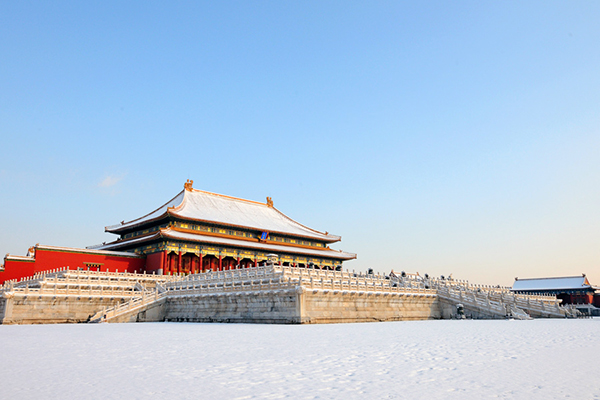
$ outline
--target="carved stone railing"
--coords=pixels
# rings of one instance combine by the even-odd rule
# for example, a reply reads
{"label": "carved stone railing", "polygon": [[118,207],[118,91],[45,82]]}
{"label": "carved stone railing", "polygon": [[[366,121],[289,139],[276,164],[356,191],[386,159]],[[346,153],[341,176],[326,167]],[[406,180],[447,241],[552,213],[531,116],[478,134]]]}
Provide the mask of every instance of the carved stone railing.
{"label": "carved stone railing", "polygon": [[430,296],[436,295],[435,290],[427,289],[423,286],[401,287],[396,286],[388,279],[380,275],[362,275],[346,271],[328,271],[288,267],[272,265],[244,269],[219,272],[213,272],[191,275],[177,282],[171,282],[166,285],[167,290],[174,295],[191,295],[238,291],[273,290],[291,289],[301,287],[308,290],[318,291],[351,292],[400,293]]}
{"label": "carved stone railing", "polygon": [[3,291],[2,295],[6,297],[23,296],[39,296],[68,297],[72,296],[79,297],[87,296],[91,297],[112,298],[123,298],[135,296],[139,296],[140,292],[131,287],[122,287],[118,288],[112,287],[106,287],[95,288],[92,286],[87,287],[67,285],[63,287],[56,285],[51,287],[45,286],[37,288],[31,288],[27,285],[24,287],[14,288]]}
{"label": "carved stone railing", "polygon": [[290,280],[276,279],[262,279],[255,281],[241,281],[223,282],[222,284],[212,283],[200,284],[202,283],[191,283],[187,285],[176,285],[167,287],[166,295],[173,296],[207,295],[237,292],[254,292],[254,293],[266,291],[296,290],[298,286],[297,283]]}
{"label": "carved stone railing", "polygon": [[72,270],[66,268],[36,274],[32,277],[8,281],[0,287],[0,294],[6,297],[23,296],[74,296],[115,297],[126,298],[139,296],[141,291],[147,291],[146,285],[150,284],[155,286],[161,283],[176,281],[183,278],[177,276],[149,275],[145,274],[104,272],[83,270]]}
{"label": "carved stone railing", "polygon": [[118,270],[115,272],[83,270],[74,270],[66,270],[66,274],[73,277],[82,277],[80,278],[96,277],[99,279],[106,278],[104,279],[127,281],[150,281],[165,282],[181,280],[184,276],[174,275],[153,275],[155,274],[120,272]]}

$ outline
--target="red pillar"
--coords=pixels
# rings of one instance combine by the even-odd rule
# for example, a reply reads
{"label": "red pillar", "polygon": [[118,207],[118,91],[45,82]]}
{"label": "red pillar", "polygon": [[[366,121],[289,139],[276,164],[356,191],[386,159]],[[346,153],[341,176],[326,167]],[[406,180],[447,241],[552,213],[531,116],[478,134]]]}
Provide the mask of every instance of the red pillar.
{"label": "red pillar", "polygon": [[180,251],[179,250],[178,257],[177,272],[180,273],[182,272],[182,252]]}
{"label": "red pillar", "polygon": [[203,268],[203,256],[201,252],[199,255],[199,272],[203,272],[204,271]]}
{"label": "red pillar", "polygon": [[219,259],[218,270],[221,271],[222,271],[222,255],[219,255]]}

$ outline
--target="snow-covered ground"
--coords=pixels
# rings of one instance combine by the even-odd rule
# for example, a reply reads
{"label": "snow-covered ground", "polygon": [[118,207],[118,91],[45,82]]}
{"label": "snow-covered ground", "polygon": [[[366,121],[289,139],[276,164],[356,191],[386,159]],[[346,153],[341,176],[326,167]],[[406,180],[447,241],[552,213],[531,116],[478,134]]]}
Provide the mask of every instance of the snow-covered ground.
{"label": "snow-covered ground", "polygon": [[176,399],[280,399],[471,399],[494,398],[521,399],[600,399],[600,318],[580,320],[489,321],[434,321],[296,326],[266,325],[177,323],[73,325],[0,326],[0,399],[138,399],[153,398]]}

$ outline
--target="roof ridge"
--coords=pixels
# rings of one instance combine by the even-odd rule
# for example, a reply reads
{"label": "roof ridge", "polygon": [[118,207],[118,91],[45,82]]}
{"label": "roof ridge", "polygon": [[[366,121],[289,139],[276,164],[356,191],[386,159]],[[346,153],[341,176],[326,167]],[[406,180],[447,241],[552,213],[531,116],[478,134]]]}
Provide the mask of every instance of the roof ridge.
{"label": "roof ridge", "polygon": [[585,278],[585,276],[564,276],[560,277],[552,277],[534,278],[520,278],[516,279],[519,281],[532,280],[543,280],[558,279],[577,278]]}
{"label": "roof ridge", "polygon": [[206,194],[215,196],[234,200],[238,200],[246,202],[260,205],[269,207],[266,203],[264,203],[256,201],[233,196],[225,195],[217,193],[207,191],[193,188],[190,190],[193,192],[198,192]]}

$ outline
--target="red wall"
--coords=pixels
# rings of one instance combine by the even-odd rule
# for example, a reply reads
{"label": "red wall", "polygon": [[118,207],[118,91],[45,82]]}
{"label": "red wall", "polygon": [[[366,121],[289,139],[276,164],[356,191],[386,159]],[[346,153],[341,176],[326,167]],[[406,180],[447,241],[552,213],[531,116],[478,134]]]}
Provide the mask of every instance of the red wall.
{"label": "red wall", "polygon": [[100,253],[88,253],[83,250],[79,253],[77,249],[69,250],[65,250],[37,248],[35,252],[35,261],[28,261],[12,260],[5,258],[4,271],[0,273],[0,285],[7,280],[18,279],[31,276],[35,273],[68,267],[72,269],[82,268],[87,269],[87,266],[83,263],[95,263],[104,264],[99,268],[101,271],[120,272],[135,272],[142,273],[145,269],[146,258],[109,255]]}
{"label": "red wall", "polygon": [[5,258],[4,271],[0,272],[0,284],[3,284],[5,281],[10,280],[19,279],[23,277],[30,276],[34,275],[36,265],[35,261],[26,261],[6,260]]}
{"label": "red wall", "polygon": [[569,294],[563,293],[557,295],[557,299],[558,298],[563,300],[562,304],[592,304],[596,296],[587,294]]}
{"label": "red wall", "polygon": [[[147,255],[146,262],[146,272],[150,274],[157,274],[159,269],[163,269],[163,262],[164,252],[159,252]],[[163,272],[164,274],[164,269]]]}

